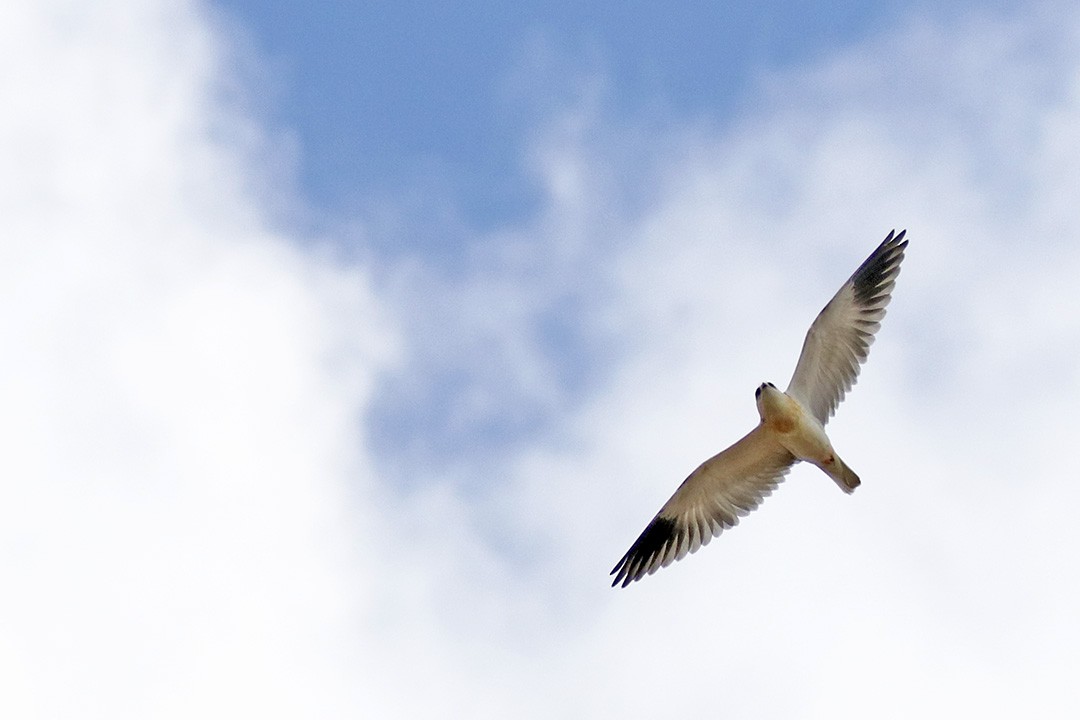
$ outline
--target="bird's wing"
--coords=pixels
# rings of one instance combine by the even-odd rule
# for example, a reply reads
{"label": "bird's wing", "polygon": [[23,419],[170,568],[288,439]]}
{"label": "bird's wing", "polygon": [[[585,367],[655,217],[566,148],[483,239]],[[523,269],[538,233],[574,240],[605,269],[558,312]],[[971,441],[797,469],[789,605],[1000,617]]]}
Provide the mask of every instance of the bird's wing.
{"label": "bird's wing", "polygon": [[855,272],[819,314],[808,331],[796,369],[786,392],[804,404],[824,426],[846,393],[853,385],[886,312],[907,244],[904,230],[896,235],[892,232]]}
{"label": "bird's wing", "polygon": [[685,480],[611,572],[615,577],[613,586],[621,583],[623,587],[695,551],[757,507],[781,481],[795,461],[795,457],[759,426],[733,445],[702,464]]}

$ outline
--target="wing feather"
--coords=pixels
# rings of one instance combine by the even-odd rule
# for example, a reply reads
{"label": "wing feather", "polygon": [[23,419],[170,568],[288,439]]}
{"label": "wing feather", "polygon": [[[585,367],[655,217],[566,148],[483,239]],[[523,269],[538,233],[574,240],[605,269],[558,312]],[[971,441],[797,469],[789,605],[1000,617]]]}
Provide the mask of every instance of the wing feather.
{"label": "wing feather", "polygon": [[798,363],[786,392],[804,404],[823,425],[828,421],[845,395],[853,386],[889,304],[907,242],[904,238],[906,230],[896,234],[892,231],[883,242],[854,273],[814,320],[806,336]]}
{"label": "wing feather", "polygon": [[725,529],[736,525],[741,517],[755,509],[779,484],[796,459],[759,425],[736,443],[699,466],[682,484],[654,518],[610,573],[615,576],[613,585],[627,585],[698,550]]}

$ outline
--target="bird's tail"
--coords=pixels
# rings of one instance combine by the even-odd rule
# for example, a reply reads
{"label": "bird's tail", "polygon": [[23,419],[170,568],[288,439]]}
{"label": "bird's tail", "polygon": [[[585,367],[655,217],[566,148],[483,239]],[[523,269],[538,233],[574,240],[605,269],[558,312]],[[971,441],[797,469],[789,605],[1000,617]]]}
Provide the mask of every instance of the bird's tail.
{"label": "bird's tail", "polygon": [[843,491],[849,494],[853,492],[861,483],[859,476],[844,463],[840,458],[834,454],[834,462],[826,471]]}

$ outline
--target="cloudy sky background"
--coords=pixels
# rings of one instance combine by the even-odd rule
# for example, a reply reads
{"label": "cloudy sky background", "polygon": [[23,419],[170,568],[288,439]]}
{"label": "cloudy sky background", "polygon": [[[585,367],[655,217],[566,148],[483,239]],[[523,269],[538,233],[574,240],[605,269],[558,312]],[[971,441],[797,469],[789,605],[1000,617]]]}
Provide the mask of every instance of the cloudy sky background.
{"label": "cloudy sky background", "polygon": [[[818,15],[799,4],[606,13],[543,3],[506,11],[413,2],[340,11],[266,3],[12,1],[0,11],[0,329],[0,563],[0,713],[7,717],[649,717],[660,713],[736,717],[1073,717],[1080,709],[1075,445],[1080,384],[1080,242],[1080,13],[1070,3],[843,6]],[[891,308],[860,381],[829,428],[836,447],[865,482],[850,498],[815,469],[799,466],[763,508],[700,553],[625,590],[610,590],[606,574],[685,474],[756,422],[752,391],[763,379],[786,384],[809,321],[892,227],[908,229],[911,243]]]}

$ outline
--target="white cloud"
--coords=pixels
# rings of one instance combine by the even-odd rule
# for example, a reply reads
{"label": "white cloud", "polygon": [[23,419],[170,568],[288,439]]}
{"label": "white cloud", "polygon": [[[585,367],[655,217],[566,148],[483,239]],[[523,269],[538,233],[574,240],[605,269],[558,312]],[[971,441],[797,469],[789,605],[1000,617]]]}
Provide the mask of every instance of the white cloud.
{"label": "white cloud", "polygon": [[192,8],[144,3],[78,4],[15,3],[4,8],[0,43],[11,61],[0,92],[11,101],[0,122],[2,178],[2,366],[0,552],[6,560],[0,650],[5,716],[18,717],[326,715],[356,704],[350,659],[368,589],[362,548],[371,487],[351,478],[370,478],[359,422],[378,370],[394,349],[365,276],[273,234],[259,193],[271,190],[257,176],[272,149],[219,95],[230,69],[224,45]]}
{"label": "white cloud", "polygon": [[[547,210],[528,224],[482,239],[457,278],[423,265],[398,268],[374,287],[365,272],[272,231],[268,199],[284,195],[273,143],[230,100],[229,48],[198,12],[148,3],[8,5],[0,45],[16,72],[0,76],[0,92],[13,106],[0,120],[0,327],[8,340],[0,354],[0,547],[8,590],[0,598],[0,705],[8,716],[199,716],[532,717],[714,713],[760,717],[1067,714],[1080,706],[1071,679],[1077,668],[1076,486],[1068,479],[1080,331],[1072,286],[1080,268],[1073,187],[1078,160],[1076,17],[916,23],[801,72],[766,78],[761,106],[723,130],[678,121],[646,133],[605,117],[596,96],[546,125],[530,157],[552,190]],[[751,391],[761,380],[785,381],[811,316],[891,226],[908,226],[912,243],[891,310],[862,380],[831,425],[837,447],[865,481],[851,498],[813,471],[800,467],[763,509],[699,554],[623,592],[607,589],[604,575],[686,471],[755,422]],[[463,371],[476,392],[457,413],[459,451],[372,460],[363,423],[385,369],[418,375],[395,384],[400,399],[424,399],[431,372]],[[560,312],[580,312],[586,359],[611,364],[572,388],[540,324]],[[470,422],[520,410],[560,421],[499,451],[467,445]],[[425,474],[422,482],[389,474],[400,467]]]}

